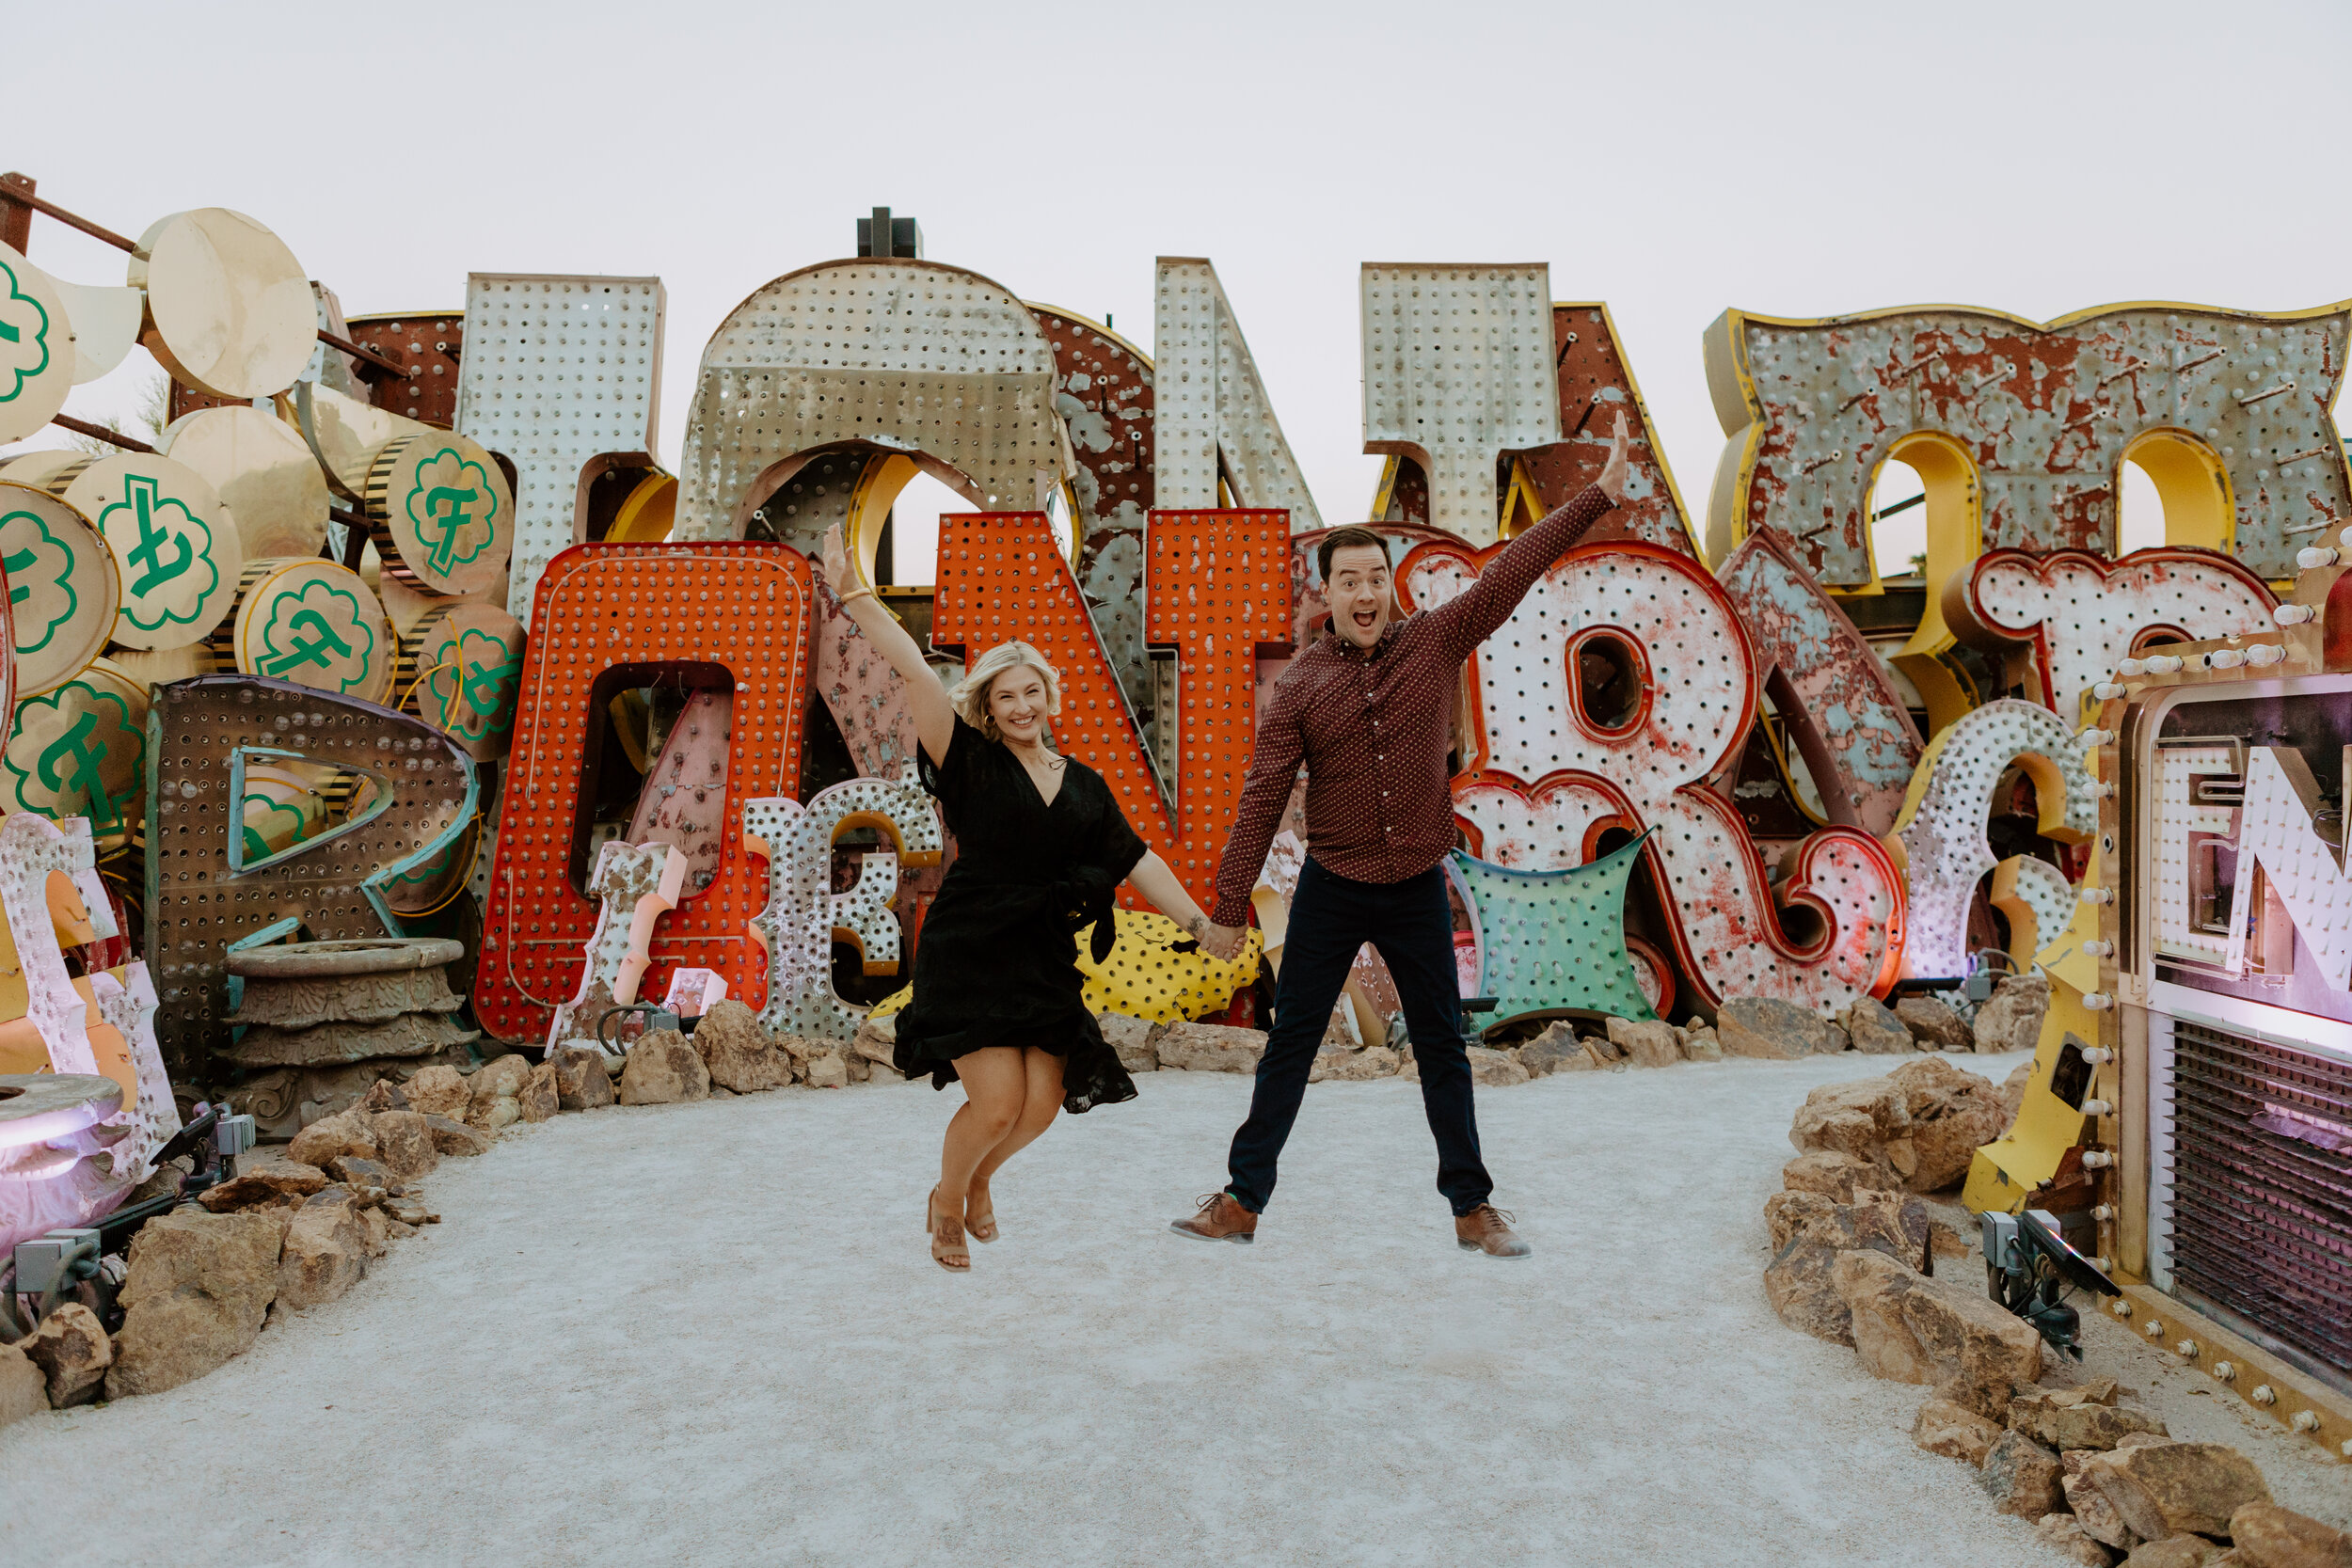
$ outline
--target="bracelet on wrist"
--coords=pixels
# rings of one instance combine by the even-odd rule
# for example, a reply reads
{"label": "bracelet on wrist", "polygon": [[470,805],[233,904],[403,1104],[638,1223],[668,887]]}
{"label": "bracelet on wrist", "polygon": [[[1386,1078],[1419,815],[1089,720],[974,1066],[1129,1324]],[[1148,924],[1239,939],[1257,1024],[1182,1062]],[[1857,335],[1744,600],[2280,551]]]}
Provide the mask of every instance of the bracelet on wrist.
{"label": "bracelet on wrist", "polygon": [[860,598],[872,598],[876,596],[872,588],[861,588],[851,593],[840,596],[840,602],[844,607]]}

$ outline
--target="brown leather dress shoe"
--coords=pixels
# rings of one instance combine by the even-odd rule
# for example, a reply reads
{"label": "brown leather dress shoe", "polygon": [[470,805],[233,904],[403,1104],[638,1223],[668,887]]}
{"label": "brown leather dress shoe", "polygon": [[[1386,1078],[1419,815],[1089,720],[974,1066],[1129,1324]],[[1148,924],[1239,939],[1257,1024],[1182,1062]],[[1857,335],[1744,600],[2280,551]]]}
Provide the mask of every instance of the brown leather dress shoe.
{"label": "brown leather dress shoe", "polygon": [[1482,1204],[1466,1215],[1457,1216],[1455,1220],[1457,1245],[1464,1250],[1480,1251],[1490,1257],[1502,1259],[1522,1259],[1532,1256],[1532,1247],[1509,1227],[1514,1216],[1488,1204]]}
{"label": "brown leather dress shoe", "polygon": [[1259,1216],[1244,1207],[1228,1193],[1219,1192],[1200,1198],[1198,1213],[1190,1217],[1171,1222],[1171,1228],[1180,1234],[1205,1241],[1219,1241],[1248,1244],[1253,1242]]}

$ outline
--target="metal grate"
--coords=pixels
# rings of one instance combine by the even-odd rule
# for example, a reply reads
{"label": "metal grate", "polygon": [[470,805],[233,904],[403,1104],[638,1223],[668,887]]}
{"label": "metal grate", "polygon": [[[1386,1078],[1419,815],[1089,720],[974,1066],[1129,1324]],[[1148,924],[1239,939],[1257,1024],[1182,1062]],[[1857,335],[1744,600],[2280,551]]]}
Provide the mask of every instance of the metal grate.
{"label": "metal grate", "polygon": [[2352,1063],[2192,1023],[2174,1022],[2171,1246],[2175,1281],[2339,1375],[2352,1375]]}

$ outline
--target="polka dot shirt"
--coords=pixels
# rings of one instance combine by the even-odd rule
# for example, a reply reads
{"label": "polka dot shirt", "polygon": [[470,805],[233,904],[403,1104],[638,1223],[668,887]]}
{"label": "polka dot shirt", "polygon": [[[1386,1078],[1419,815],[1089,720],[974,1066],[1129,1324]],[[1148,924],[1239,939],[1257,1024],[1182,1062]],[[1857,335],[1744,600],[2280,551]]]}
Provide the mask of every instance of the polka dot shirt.
{"label": "polka dot shirt", "polygon": [[1391,624],[1370,651],[1328,632],[1297,657],[1278,679],[1260,720],[1252,760],[1235,821],[1220,862],[1215,921],[1230,927],[1248,924],[1250,895],[1303,762],[1307,774],[1306,816],[1310,854],[1327,870],[1354,880],[1389,884],[1421,874],[1438,863],[1456,842],[1447,768],[1455,689],[1461,667],[1472,651],[1501,626],[1546,570],[1613,505],[1597,486],[1590,486],[1509,544],[1462,594],[1439,608]]}

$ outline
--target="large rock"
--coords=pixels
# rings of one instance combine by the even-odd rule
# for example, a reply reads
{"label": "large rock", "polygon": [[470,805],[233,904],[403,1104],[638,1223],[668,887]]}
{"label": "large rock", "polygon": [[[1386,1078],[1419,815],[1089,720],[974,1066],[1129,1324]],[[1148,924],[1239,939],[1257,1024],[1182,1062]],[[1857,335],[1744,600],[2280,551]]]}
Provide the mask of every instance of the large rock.
{"label": "large rock", "polygon": [[95,1401],[114,1357],[111,1341],[97,1315],[78,1301],[56,1307],[18,1347],[40,1370],[45,1381],[47,1402],[59,1409]]}
{"label": "large rock", "polygon": [[421,1180],[437,1166],[439,1159],[426,1116],[411,1109],[382,1112],[373,1118],[373,1130],[377,1147],[376,1159],[402,1183]]}
{"label": "large rock", "polygon": [[1819,1194],[1842,1203],[1851,1203],[1858,1191],[1889,1190],[1896,1184],[1893,1178],[1880,1166],[1841,1150],[1819,1149],[1798,1155],[1782,1167],[1785,1190]]}
{"label": "large rock", "polygon": [[472,1157],[486,1152],[494,1141],[491,1134],[439,1115],[428,1115],[425,1119],[437,1154],[447,1157]]}
{"label": "large rock", "polygon": [[618,1101],[624,1105],[663,1104],[708,1099],[710,1076],[699,1053],[677,1030],[662,1030],[644,1033],[629,1049],[620,1080]]}
{"label": "large rock", "polygon": [[1258,1030],[1180,1021],[1156,1031],[1152,1041],[1161,1067],[1189,1070],[1255,1073],[1268,1037]]}
{"label": "large rock", "polygon": [[507,1053],[485,1064],[475,1072],[469,1082],[471,1097],[464,1117],[468,1124],[493,1132],[522,1119],[518,1097],[533,1065],[518,1053]]}
{"label": "large rock", "polygon": [[554,1065],[559,1107],[563,1111],[582,1111],[609,1105],[614,1101],[614,1091],[603,1052],[582,1043],[567,1043],[557,1048],[550,1059]]}
{"label": "large rock", "polygon": [[1908,1138],[1913,1166],[1906,1182],[1915,1192],[1937,1192],[1964,1180],[1978,1148],[1999,1137],[2009,1114],[1996,1087],[1985,1077],[1957,1069],[1939,1056],[1914,1059],[1889,1075],[1888,1081],[1901,1092],[1908,1119]]}
{"label": "large rock", "polygon": [[875,1066],[895,1069],[896,1046],[896,1016],[892,1015],[878,1019],[869,1017],[861,1022],[850,1044],[850,1053]]}
{"label": "large rock", "polygon": [[2076,1519],[2063,1513],[2054,1513],[2043,1516],[2037,1522],[2035,1533],[2038,1540],[2067,1561],[2084,1565],[2088,1568],[2112,1568],[2119,1555],[2090,1537]]}
{"label": "large rock", "polygon": [[378,1204],[401,1185],[386,1167],[377,1162],[355,1156],[340,1156],[330,1160],[328,1174],[364,1205]]}
{"label": "large rock", "polygon": [[1904,1260],[1874,1250],[1854,1250],[1838,1257],[1832,1270],[1832,1284],[1851,1312],[1851,1333],[1861,1363],[1877,1377],[1934,1386],[1959,1375],[2008,1379],[2013,1386],[2034,1382],[2041,1370],[2041,1339],[2034,1329],[1981,1294],[1953,1281],[1923,1277]]}
{"label": "large rock", "polygon": [[1997,1091],[2004,1112],[2002,1136],[2009,1135],[2022,1108],[2023,1098],[2030,1081],[2035,1064],[2031,1061],[2020,1063],[1998,1086]]}
{"label": "large rock", "polygon": [[1701,1025],[1683,1030],[1679,1037],[1679,1046],[1686,1060],[1701,1062],[1721,1062],[1725,1054],[1716,1028]]}
{"label": "large rock", "polygon": [[515,1097],[520,1119],[528,1123],[544,1122],[555,1117],[562,1107],[556,1080],[557,1069],[551,1061],[544,1061],[532,1067]]}
{"label": "large rock", "polygon": [[297,1132],[287,1148],[287,1156],[296,1163],[324,1168],[330,1158],[345,1155],[373,1158],[378,1154],[372,1117],[356,1107],[314,1122]]}
{"label": "large rock", "polygon": [[2223,1555],[2223,1548],[2199,1536],[2185,1535],[2144,1544],[2133,1549],[2122,1568],[2201,1568]]}
{"label": "large rock", "polygon": [[1897,1001],[1892,1009],[1897,1019],[1906,1027],[1919,1049],[1931,1051],[1972,1051],[1973,1036],[1967,1022],[1949,1005],[1930,996],[1906,996]]}
{"label": "large rock", "polygon": [[2005,976],[1997,984],[1993,997],[1979,1006],[1973,1024],[1973,1047],[1979,1054],[2035,1050],[2050,1002],[2050,981],[2039,974]]}
{"label": "large rock", "polygon": [[1466,1050],[1473,1083],[1480,1086],[1507,1086],[1527,1083],[1531,1075],[1511,1053],[1476,1046],[1468,1046]]}
{"label": "large rock", "polygon": [[182,1210],[148,1220],[132,1241],[119,1302],[127,1313],[105,1382],[108,1399],[162,1392],[204,1375],[252,1345],[278,1290],[278,1253],[289,1225],[283,1210],[262,1210],[215,1215]]}
{"label": "large rock", "polygon": [[198,1195],[199,1205],[213,1212],[229,1212],[278,1202],[295,1202],[326,1186],[328,1179],[321,1168],[282,1158],[262,1160],[238,1175]]}
{"label": "large rock", "polygon": [[2018,1432],[2005,1432],[1990,1448],[1979,1472],[1980,1483],[1993,1497],[1994,1510],[2034,1522],[2064,1508],[2060,1458]]}
{"label": "large rock", "polygon": [[1683,1059],[1680,1044],[1672,1025],[1659,1021],[1636,1022],[1611,1015],[1605,1022],[1609,1039],[1635,1068],[1652,1068],[1677,1064]]}
{"label": "large rock", "polygon": [[1852,1003],[1840,1019],[1855,1051],[1869,1054],[1909,1054],[1915,1049],[1911,1033],[1896,1013],[1875,999],[1865,996]]}
{"label": "large rock", "polygon": [[2229,1533],[2232,1516],[2246,1505],[2272,1501],[2268,1489],[2254,1463],[2233,1449],[2212,1443],[2160,1443],[2121,1447],[2086,1460],[2081,1473],[2096,1484],[2134,1531],[2151,1542],[2185,1533],[2217,1536]]}
{"label": "large rock", "polygon": [[2117,1448],[2125,1436],[2136,1432],[2169,1436],[2164,1422],[2143,1412],[2087,1401],[2058,1402],[2064,1396],[2034,1395],[2013,1400],[2007,1410],[2007,1425],[2056,1449],[2106,1450]]}
{"label": "large rock", "polygon": [[472,1090],[466,1078],[449,1065],[433,1065],[420,1069],[402,1086],[410,1109],[422,1114],[462,1118],[470,1103]]}
{"label": "large rock", "polygon": [[851,1077],[847,1060],[839,1049],[817,1051],[806,1057],[805,1066],[805,1082],[811,1088],[843,1088],[850,1083]]}
{"label": "large rock", "polygon": [[1807,1008],[1778,998],[1735,997],[1724,1003],[1717,1013],[1716,1035],[1724,1052],[1735,1056],[1777,1059],[1789,1059],[1838,1050],[1828,1023]]}
{"label": "large rock", "polygon": [[1111,1047],[1123,1068],[1130,1073],[1158,1070],[1160,1063],[1152,1040],[1153,1026],[1147,1021],[1113,1012],[1107,1012],[1098,1016],[1098,1025],[1106,1043]]}
{"label": "large rock", "polygon": [[2244,1505],[2232,1515],[2229,1532],[2237,1554],[2258,1568],[2352,1568],[2352,1536],[2306,1516],[2268,1503]]}
{"label": "large rock", "polygon": [[[791,1080],[791,1065],[747,1005],[734,998],[725,998],[706,1013],[691,1037],[692,1048],[702,1056],[710,1082],[739,1094],[761,1092],[787,1085]],[[859,1033],[862,1039],[874,1025],[862,1025]],[[877,1031],[877,1040],[885,1047],[888,1039]]]}
{"label": "large rock", "polygon": [[2013,1396],[2014,1386],[2010,1378],[1994,1368],[1981,1365],[1974,1365],[1935,1386],[1934,1397],[1961,1406],[1985,1418],[1997,1427],[2004,1427],[2007,1408]]}
{"label": "large rock", "polygon": [[1844,1153],[1907,1180],[1916,1168],[1907,1101],[1903,1089],[1889,1077],[1821,1085],[1810,1091],[1792,1120],[1788,1140],[1801,1152],[1822,1150]]}
{"label": "large rock", "polygon": [[1597,1065],[1577,1036],[1572,1024],[1565,1021],[1558,1021],[1547,1025],[1544,1030],[1521,1046],[1518,1053],[1521,1064],[1533,1078],[1555,1072],[1591,1070]]}
{"label": "large rock", "polygon": [[[2061,1483],[2068,1506],[2090,1539],[2127,1553],[2140,1543],[2141,1537],[2132,1529],[2097,1485],[2077,1469],[2063,1476]],[[2062,1464],[2076,1465],[2074,1454],[2061,1451]]]}
{"label": "large rock", "polygon": [[1837,1291],[1832,1274],[1842,1254],[1858,1249],[1877,1250],[1895,1258],[1918,1255],[1918,1244],[1905,1232],[1899,1202],[1889,1194],[1867,1195],[1872,1201],[1841,1206],[1815,1194],[1783,1192],[1767,1200],[1766,1212],[1776,1241],[1775,1255],[1763,1275],[1767,1299],[1785,1323],[1815,1337],[1851,1347],[1854,1344],[1851,1310]]}
{"label": "large rock", "polygon": [[364,1275],[371,1251],[360,1198],[349,1188],[329,1188],[312,1196],[293,1215],[278,1267],[277,1300],[284,1310],[299,1311],[338,1300]]}
{"label": "large rock", "polygon": [[0,1344],[0,1429],[28,1417],[44,1412],[49,1408],[44,1376],[40,1367],[30,1359],[23,1350],[12,1344]]}
{"label": "large rock", "polygon": [[1931,1397],[1922,1402],[1915,1418],[1913,1434],[1915,1445],[1929,1451],[1966,1462],[1972,1468],[1980,1467],[1985,1456],[2003,1430],[1998,1424],[1949,1401]]}
{"label": "large rock", "polygon": [[1329,1080],[1347,1081],[1368,1081],[1394,1076],[1404,1062],[1399,1053],[1383,1047],[1375,1046],[1358,1050],[1342,1052],[1330,1051],[1319,1053],[1311,1070],[1311,1083]]}

